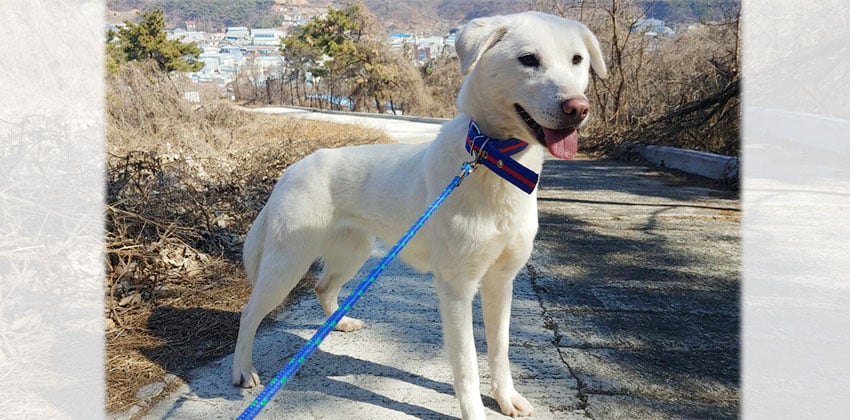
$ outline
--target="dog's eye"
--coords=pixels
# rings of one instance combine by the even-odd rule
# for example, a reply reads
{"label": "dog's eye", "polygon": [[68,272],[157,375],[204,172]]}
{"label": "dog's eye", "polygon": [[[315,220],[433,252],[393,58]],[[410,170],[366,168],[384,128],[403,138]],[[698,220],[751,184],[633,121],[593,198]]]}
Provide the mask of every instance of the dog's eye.
{"label": "dog's eye", "polygon": [[533,54],[528,54],[518,57],[518,61],[523,65],[527,67],[538,67],[540,64],[539,60],[537,56]]}
{"label": "dog's eye", "polygon": [[573,65],[578,65],[583,62],[583,58],[581,55],[577,54],[573,56],[572,61]]}

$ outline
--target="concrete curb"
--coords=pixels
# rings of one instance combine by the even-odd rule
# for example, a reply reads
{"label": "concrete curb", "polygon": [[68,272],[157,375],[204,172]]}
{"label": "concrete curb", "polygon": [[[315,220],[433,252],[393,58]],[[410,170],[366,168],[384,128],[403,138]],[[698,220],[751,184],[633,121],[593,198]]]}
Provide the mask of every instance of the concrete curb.
{"label": "concrete curb", "polygon": [[657,166],[674,169],[684,172],[708,178],[728,184],[737,184],[739,177],[739,158],[697,151],[676,148],[664,146],[648,145],[640,143],[629,143],[624,146],[625,152],[637,154],[649,162]]}

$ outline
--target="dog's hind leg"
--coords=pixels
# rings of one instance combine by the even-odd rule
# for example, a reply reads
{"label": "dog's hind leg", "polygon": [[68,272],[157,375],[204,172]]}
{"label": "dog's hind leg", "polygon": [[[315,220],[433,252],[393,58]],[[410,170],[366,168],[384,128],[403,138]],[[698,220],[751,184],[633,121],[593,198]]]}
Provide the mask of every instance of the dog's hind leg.
{"label": "dog's hind leg", "polygon": [[[342,228],[333,234],[329,235],[325,246],[324,263],[324,270],[320,280],[315,290],[318,299],[325,315],[329,316],[339,308],[338,298],[341,287],[355,275],[369,256],[373,245],[374,239],[364,232],[350,228]],[[361,320],[345,316],[335,325],[335,330],[348,332],[362,329],[365,325]]]}
{"label": "dog's hind leg", "polygon": [[260,384],[259,377],[252,364],[253,343],[258,326],[264,317],[272,310],[282,302],[307,271],[316,257],[306,254],[307,250],[289,246],[288,250],[276,249],[272,253],[268,248],[259,265],[258,276],[247,305],[242,310],[240,325],[234,356],[232,371],[233,384],[251,388]]}

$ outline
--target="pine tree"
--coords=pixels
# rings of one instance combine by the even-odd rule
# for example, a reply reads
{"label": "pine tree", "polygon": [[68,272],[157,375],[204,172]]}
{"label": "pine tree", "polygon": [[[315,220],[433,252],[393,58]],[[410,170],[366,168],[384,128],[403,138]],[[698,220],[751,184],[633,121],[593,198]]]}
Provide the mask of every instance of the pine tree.
{"label": "pine tree", "polygon": [[[327,15],[314,18],[282,40],[282,53],[300,77],[307,68],[315,78],[321,78],[325,93],[332,97],[345,96],[353,102],[355,108],[373,106],[382,113],[384,102],[393,100],[392,95],[393,90],[417,91],[413,86],[421,80],[414,68],[401,57],[389,51],[384,44],[387,35],[378,30],[375,17],[371,15],[363,3],[349,3],[348,7],[341,9],[329,8]],[[396,99],[408,96],[402,93]]]}
{"label": "pine tree", "polygon": [[126,61],[139,61],[154,60],[162,71],[198,71],[203,67],[203,63],[197,60],[201,52],[195,43],[185,43],[178,40],[168,40],[165,30],[164,14],[162,10],[152,10],[140,14],[141,20],[137,25],[126,20],[117,33],[111,30],[108,36],[108,67]]}

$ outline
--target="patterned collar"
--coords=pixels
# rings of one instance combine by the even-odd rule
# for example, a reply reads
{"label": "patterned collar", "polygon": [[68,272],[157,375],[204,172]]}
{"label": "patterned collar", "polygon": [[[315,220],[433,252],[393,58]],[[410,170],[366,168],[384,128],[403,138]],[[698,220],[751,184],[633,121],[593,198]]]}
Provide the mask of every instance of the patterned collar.
{"label": "patterned collar", "polygon": [[538,174],[514,160],[511,156],[525,149],[529,145],[521,140],[514,138],[503,140],[491,138],[481,133],[477,124],[471,120],[469,126],[466,143],[466,150],[475,158],[476,162],[482,163],[499,176],[516,186],[528,194],[534,190],[539,178]]}

